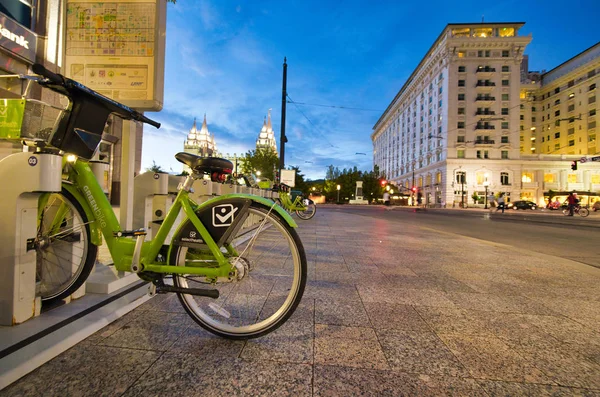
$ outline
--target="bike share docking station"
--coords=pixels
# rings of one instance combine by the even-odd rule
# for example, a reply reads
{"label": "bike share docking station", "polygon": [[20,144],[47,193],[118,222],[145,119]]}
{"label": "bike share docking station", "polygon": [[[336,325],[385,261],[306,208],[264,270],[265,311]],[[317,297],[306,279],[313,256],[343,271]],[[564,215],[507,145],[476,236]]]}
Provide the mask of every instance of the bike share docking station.
{"label": "bike share docking station", "polygon": [[33,243],[37,235],[38,201],[41,194],[47,192],[61,192],[62,155],[21,152],[12,154],[0,160],[0,180],[3,186],[3,204],[0,208],[0,275],[0,325],[12,325],[19,324],[39,314],[41,309],[41,299],[36,296],[36,251]]}

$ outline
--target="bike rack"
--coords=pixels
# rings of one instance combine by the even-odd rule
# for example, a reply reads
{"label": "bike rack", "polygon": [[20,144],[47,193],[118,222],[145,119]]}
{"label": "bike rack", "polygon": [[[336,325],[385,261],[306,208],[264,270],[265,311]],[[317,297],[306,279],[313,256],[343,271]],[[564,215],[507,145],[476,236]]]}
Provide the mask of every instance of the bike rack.
{"label": "bike rack", "polygon": [[0,283],[0,325],[12,325],[19,324],[39,314],[41,309],[41,299],[36,296],[36,250],[27,244],[35,238],[37,233],[38,201],[40,195],[45,192],[61,192],[62,156],[54,154],[45,154],[26,152],[12,154],[0,160],[0,181],[3,181],[3,204],[0,208],[0,262],[2,269]]}
{"label": "bike rack", "polygon": [[136,203],[133,208],[133,229],[143,228],[147,231],[146,239],[152,239],[157,231],[174,201],[174,195],[170,194],[169,183],[171,175],[164,173],[157,173],[148,172],[137,175],[134,179],[134,203]]}

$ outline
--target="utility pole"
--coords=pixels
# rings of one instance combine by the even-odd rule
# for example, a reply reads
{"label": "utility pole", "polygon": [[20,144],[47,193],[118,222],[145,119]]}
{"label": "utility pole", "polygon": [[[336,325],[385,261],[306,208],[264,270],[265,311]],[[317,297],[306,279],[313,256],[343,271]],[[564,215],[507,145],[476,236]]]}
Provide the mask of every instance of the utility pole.
{"label": "utility pole", "polygon": [[280,143],[280,147],[279,168],[284,170],[285,166],[285,144],[287,140],[285,133],[286,113],[287,93],[286,89],[287,81],[287,68],[286,57],[284,57],[283,70],[282,95],[282,107],[281,124]]}

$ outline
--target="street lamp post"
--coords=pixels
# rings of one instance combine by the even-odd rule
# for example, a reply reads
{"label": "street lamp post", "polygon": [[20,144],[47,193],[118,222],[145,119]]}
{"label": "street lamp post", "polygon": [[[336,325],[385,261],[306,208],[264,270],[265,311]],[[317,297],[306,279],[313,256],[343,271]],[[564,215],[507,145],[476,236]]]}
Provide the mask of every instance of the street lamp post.
{"label": "street lamp post", "polygon": [[488,191],[489,183],[488,181],[484,181],[485,193],[485,204],[484,209],[488,209]]}
{"label": "street lamp post", "polygon": [[339,196],[341,187],[338,183],[337,188],[337,202],[339,205]]}

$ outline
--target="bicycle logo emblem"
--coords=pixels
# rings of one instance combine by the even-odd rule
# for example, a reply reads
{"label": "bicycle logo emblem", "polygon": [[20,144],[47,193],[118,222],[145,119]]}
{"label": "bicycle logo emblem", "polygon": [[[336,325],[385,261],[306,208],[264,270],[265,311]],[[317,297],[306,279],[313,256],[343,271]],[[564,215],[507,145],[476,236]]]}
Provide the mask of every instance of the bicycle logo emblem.
{"label": "bicycle logo emblem", "polygon": [[36,166],[38,162],[38,161],[37,157],[33,156],[32,156],[28,158],[28,164],[31,166]]}
{"label": "bicycle logo emblem", "polygon": [[219,205],[212,208],[213,218],[212,222],[214,227],[226,227],[232,224],[234,220],[234,216],[238,209],[231,204],[222,204],[224,205]]}
{"label": "bicycle logo emblem", "polygon": [[153,176],[153,178],[157,180],[158,178],[159,180],[159,176],[160,177],[158,173],[155,173]]}
{"label": "bicycle logo emblem", "polygon": [[192,238],[196,238],[197,233],[195,231],[191,231],[189,235],[191,239]]}

